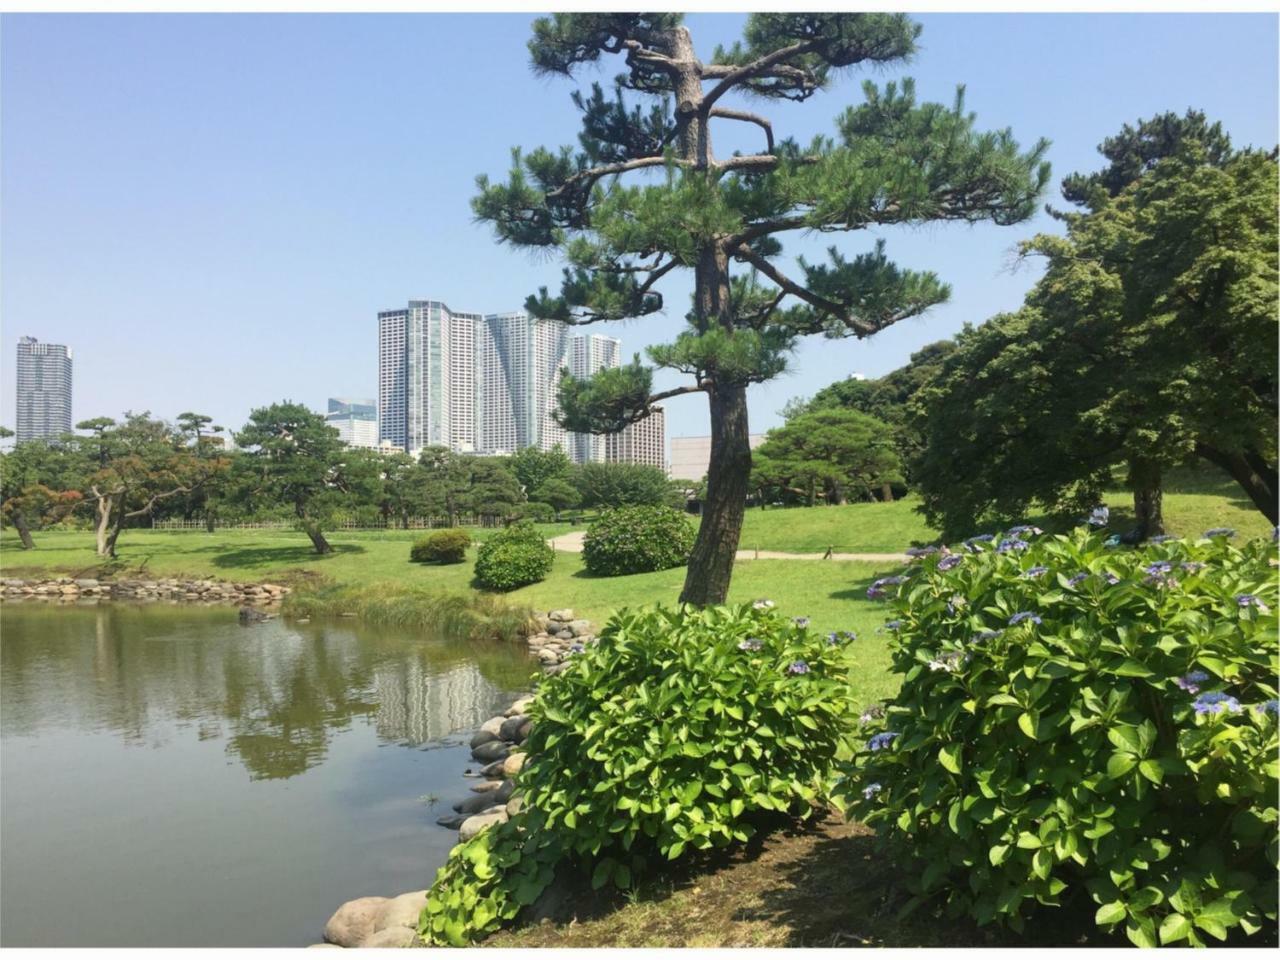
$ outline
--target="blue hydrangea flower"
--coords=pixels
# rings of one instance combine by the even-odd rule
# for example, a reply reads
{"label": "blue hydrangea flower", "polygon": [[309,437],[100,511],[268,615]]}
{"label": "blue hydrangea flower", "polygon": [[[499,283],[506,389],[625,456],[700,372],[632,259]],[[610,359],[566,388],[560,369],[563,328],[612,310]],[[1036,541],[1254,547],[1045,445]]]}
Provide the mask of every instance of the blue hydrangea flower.
{"label": "blue hydrangea flower", "polygon": [[1235,597],[1237,603],[1240,608],[1254,607],[1262,613],[1266,613],[1270,610],[1261,599],[1254,595],[1248,594],[1240,594]]}
{"label": "blue hydrangea flower", "polygon": [[899,619],[895,619],[885,623],[882,628],[892,631],[897,631],[902,627],[903,621]]}
{"label": "blue hydrangea flower", "polygon": [[762,640],[755,638],[748,638],[738,643],[738,649],[746,651],[759,651],[762,647]]}
{"label": "blue hydrangea flower", "polygon": [[1029,568],[1021,574],[1021,577],[1025,579],[1029,579],[1037,577],[1047,573],[1049,568],[1046,566],[1038,565]]}
{"label": "blue hydrangea flower", "polygon": [[1104,579],[1111,585],[1115,585],[1119,583],[1121,579],[1116,575],[1108,571],[1108,572],[1104,574]]}
{"label": "blue hydrangea flower", "polygon": [[931,555],[937,553],[940,549],[936,546],[926,546],[924,547],[916,547],[908,548],[905,552],[907,556],[914,558],[918,558]]}
{"label": "blue hydrangea flower", "polygon": [[962,661],[962,654],[958,651],[948,651],[941,654],[937,657],[929,661],[928,665],[931,671],[938,671],[953,672],[958,668]]}
{"label": "blue hydrangea flower", "polygon": [[1017,525],[1006,531],[1007,535],[1011,537],[1019,537],[1035,529],[1029,525]]}
{"label": "blue hydrangea flower", "polygon": [[1083,571],[1075,574],[1067,580],[1068,586],[1074,587],[1085,580],[1089,575],[1087,571]]}
{"label": "blue hydrangea flower", "polygon": [[1145,567],[1145,571],[1148,575],[1155,576],[1165,574],[1172,570],[1172,562],[1162,560],[1154,562]]}
{"label": "blue hydrangea flower", "polygon": [[581,653],[585,651],[584,645],[580,643],[573,643],[569,648],[569,652],[573,654]]}
{"label": "blue hydrangea flower", "polygon": [[1192,574],[1198,573],[1205,568],[1206,564],[1196,561],[1181,562],[1179,565],[1182,570]]}
{"label": "blue hydrangea flower", "polygon": [[886,595],[887,591],[884,588],[888,586],[895,586],[905,582],[906,578],[903,576],[892,576],[878,579],[868,588],[867,593],[868,599],[878,599]]}
{"label": "blue hydrangea flower", "polygon": [[899,736],[898,732],[886,731],[875,735],[868,740],[867,746],[870,751],[875,752],[889,747],[895,738]]}
{"label": "blue hydrangea flower", "polygon": [[944,572],[952,569],[960,564],[963,560],[963,556],[958,554],[950,554],[941,558],[938,562],[937,569]]}
{"label": "blue hydrangea flower", "polygon": [[1013,551],[1017,552],[1029,549],[1030,544],[1024,540],[1015,538],[1001,540],[996,549],[996,553],[1003,554]]}
{"label": "blue hydrangea flower", "polygon": [[788,673],[796,675],[802,675],[810,672],[810,666],[803,660],[798,660],[790,664],[787,669]]}
{"label": "blue hydrangea flower", "polygon": [[1014,614],[1009,621],[1009,626],[1014,626],[1026,621],[1030,621],[1038,625],[1042,623],[1041,618],[1033,612],[1027,611],[1022,611]]}
{"label": "blue hydrangea flower", "polygon": [[1161,534],[1148,538],[1147,542],[1150,544],[1160,544],[1177,539],[1175,536],[1168,534]]}
{"label": "blue hydrangea flower", "polygon": [[1256,710],[1261,714],[1265,714],[1269,713],[1273,715],[1280,714],[1280,700],[1273,698],[1257,705]]}
{"label": "blue hydrangea flower", "polygon": [[1209,530],[1204,533],[1204,538],[1213,538],[1218,537],[1231,538],[1235,536],[1236,531],[1231,528],[1214,528]]}
{"label": "blue hydrangea flower", "polygon": [[1104,542],[1104,547],[1109,548],[1114,548],[1119,546],[1121,542],[1120,536],[1118,534],[1114,534],[1108,537]]}
{"label": "blue hydrangea flower", "polygon": [[1180,688],[1188,693],[1193,695],[1199,692],[1202,684],[1209,679],[1209,675],[1205,672],[1201,670],[1192,670],[1186,676],[1175,679],[1175,684]]}
{"label": "blue hydrangea flower", "polygon": [[1107,525],[1109,521],[1109,508],[1104,505],[1096,507],[1092,510],[1087,518],[1087,523],[1092,526],[1102,527]]}
{"label": "blue hydrangea flower", "polygon": [[807,628],[810,622],[809,617],[797,617],[792,619],[795,625],[801,628]]}
{"label": "blue hydrangea flower", "polygon": [[841,631],[842,635],[847,642],[852,642],[857,640],[857,636],[856,632],[850,631]]}
{"label": "blue hydrangea flower", "polygon": [[1193,709],[1199,715],[1216,714],[1223,712],[1237,712],[1241,709],[1237,699],[1222,692],[1214,691],[1215,692],[1204,693],[1193,702]]}
{"label": "blue hydrangea flower", "polygon": [[861,791],[864,799],[869,800],[882,791],[882,785],[878,782],[870,784]]}

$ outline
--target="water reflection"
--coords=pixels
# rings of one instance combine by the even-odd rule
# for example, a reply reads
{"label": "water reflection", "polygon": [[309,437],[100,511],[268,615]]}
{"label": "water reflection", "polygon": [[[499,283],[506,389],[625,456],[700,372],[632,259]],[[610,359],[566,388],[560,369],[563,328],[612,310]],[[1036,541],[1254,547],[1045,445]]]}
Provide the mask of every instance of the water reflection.
{"label": "water reflection", "polygon": [[6,737],[33,736],[50,727],[111,731],[127,742],[159,748],[176,736],[192,735],[199,741],[226,739],[226,752],[240,761],[253,779],[290,779],[323,761],[333,734],[349,728],[354,718],[369,718],[381,740],[406,745],[424,745],[478,725],[491,714],[495,697],[524,688],[531,670],[523,651],[509,645],[459,643],[342,623],[291,626],[279,621],[241,628],[232,609],[105,605],[74,608],[8,604],[0,621],[0,724]]}

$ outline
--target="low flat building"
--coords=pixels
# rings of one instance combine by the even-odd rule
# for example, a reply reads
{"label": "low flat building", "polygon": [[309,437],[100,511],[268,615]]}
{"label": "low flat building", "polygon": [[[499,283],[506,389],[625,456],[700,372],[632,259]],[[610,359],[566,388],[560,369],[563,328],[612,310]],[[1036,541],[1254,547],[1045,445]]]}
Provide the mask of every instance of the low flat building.
{"label": "low flat building", "polygon": [[[677,437],[671,439],[671,460],[668,470],[668,476],[672,479],[697,482],[703,479],[708,471],[710,459],[711,443],[711,436],[700,437]],[[751,434],[749,438],[749,445],[753,450],[765,441],[766,434]]]}

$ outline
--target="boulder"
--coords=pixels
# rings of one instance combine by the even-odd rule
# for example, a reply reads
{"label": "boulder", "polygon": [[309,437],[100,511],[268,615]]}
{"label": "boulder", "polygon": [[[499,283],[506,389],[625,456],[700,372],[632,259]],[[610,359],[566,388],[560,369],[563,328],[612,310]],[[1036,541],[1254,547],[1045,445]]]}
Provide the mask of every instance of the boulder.
{"label": "boulder", "polygon": [[359,945],[362,948],[405,948],[414,946],[417,942],[417,929],[404,926],[392,926],[376,932]]}
{"label": "boulder", "polygon": [[480,726],[479,730],[492,733],[496,736],[500,736],[500,731],[505,720],[505,716],[497,716],[488,720]]}
{"label": "boulder", "polygon": [[522,769],[527,755],[523,752],[515,752],[505,758],[503,765],[503,773],[507,778],[514,777]]}
{"label": "boulder", "polygon": [[445,815],[437,818],[436,823],[441,826],[451,829],[457,829],[470,816],[466,814],[453,814],[451,815]]}
{"label": "boulder", "polygon": [[562,662],[544,665],[544,673],[551,675],[556,675],[567,669],[572,664],[567,660]]}
{"label": "boulder", "polygon": [[461,826],[459,832],[459,838],[461,842],[469,841],[485,829],[499,823],[506,822],[508,817],[504,808],[499,808],[499,812],[491,813],[469,817]]}
{"label": "boulder", "polygon": [[567,628],[574,637],[580,637],[591,633],[592,625],[590,621],[580,619],[574,620],[569,623]]}
{"label": "boulder", "polygon": [[[479,813],[494,805],[497,791],[490,793],[484,793],[471,796],[453,805],[453,810],[458,813],[469,816]],[[502,802],[506,803],[504,798]]]}
{"label": "boulder", "polygon": [[[403,894],[389,900],[375,918],[374,925],[374,933],[397,927],[417,929],[420,914],[426,905],[427,890],[422,890]],[[367,942],[363,945],[371,945]]]}
{"label": "boulder", "polygon": [[549,612],[548,616],[549,620],[562,623],[571,622],[574,618],[572,609],[563,609]]}
{"label": "boulder", "polygon": [[499,736],[502,740],[510,742],[516,741],[518,732],[522,725],[526,722],[527,718],[522,715],[516,715],[505,720],[500,727]]}
{"label": "boulder", "polygon": [[488,763],[506,758],[510,751],[510,745],[493,739],[472,748],[472,754],[475,759],[483,763]]}
{"label": "boulder", "polygon": [[356,947],[374,932],[374,922],[380,911],[389,899],[384,897],[363,897],[344,903],[333,915],[326,924],[324,930],[324,941],[344,947]]}
{"label": "boulder", "polygon": [[480,774],[486,778],[495,779],[501,779],[503,776],[503,768],[504,760],[497,760],[487,765],[481,769]]}
{"label": "boulder", "polygon": [[534,700],[534,696],[525,696],[516,700],[507,711],[505,715],[509,717],[519,714],[526,714],[529,707]]}
{"label": "boulder", "polygon": [[518,730],[515,740],[516,743],[521,744],[527,739],[531,732],[533,727],[533,720],[527,717]]}
{"label": "boulder", "polygon": [[546,648],[542,648],[537,655],[540,662],[547,665],[555,663],[559,661],[560,655],[557,651]]}
{"label": "boulder", "polygon": [[471,791],[475,793],[489,793],[499,789],[502,782],[499,780],[486,780],[470,787]]}
{"label": "boulder", "polygon": [[508,802],[505,809],[509,817],[515,816],[523,807],[523,797],[519,796],[513,796]]}
{"label": "boulder", "polygon": [[473,751],[478,747],[487,743],[500,740],[497,733],[482,729],[474,734],[470,741],[470,745]]}

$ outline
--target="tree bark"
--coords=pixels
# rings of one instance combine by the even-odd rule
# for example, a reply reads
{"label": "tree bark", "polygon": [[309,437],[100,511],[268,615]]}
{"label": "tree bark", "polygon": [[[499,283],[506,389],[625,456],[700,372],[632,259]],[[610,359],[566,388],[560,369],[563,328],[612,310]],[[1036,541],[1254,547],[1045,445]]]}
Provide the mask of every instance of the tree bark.
{"label": "tree bark", "polygon": [[727,597],[744,515],[751,463],[745,386],[714,389],[709,392],[712,438],[707,490],[699,530],[690,558],[680,602],[703,606],[724,603]]}
{"label": "tree bark", "polygon": [[216,526],[215,517],[212,511],[206,509],[204,514],[206,532],[214,534]]}
{"label": "tree bark", "polygon": [[1195,450],[1198,455],[1221,468],[1234,478],[1255,506],[1274,524],[1280,523],[1280,477],[1275,466],[1254,452],[1223,451],[1204,443],[1198,443]]}
{"label": "tree bark", "polygon": [[110,535],[112,520],[115,511],[114,502],[114,497],[110,495],[99,495],[96,501],[97,518],[96,523],[96,554],[100,557],[114,557],[114,551],[115,537]]}
{"label": "tree bark", "polygon": [[11,516],[12,523],[19,536],[21,544],[23,550],[35,549],[35,544],[30,531],[30,528],[25,516],[21,510],[15,510]]}
{"label": "tree bark", "polygon": [[310,539],[317,554],[322,555],[326,555],[332,553],[333,549],[324,536],[319,524],[314,521],[303,521],[303,529],[307,534]]}
{"label": "tree bark", "polygon": [[891,484],[885,482],[881,487],[882,501],[887,503],[894,502],[894,496],[892,490]]}
{"label": "tree bark", "polygon": [[1159,466],[1146,462],[1131,462],[1130,467],[1130,484],[1133,490],[1134,508],[1136,523],[1135,538],[1139,542],[1164,533],[1162,506],[1162,480]]}

